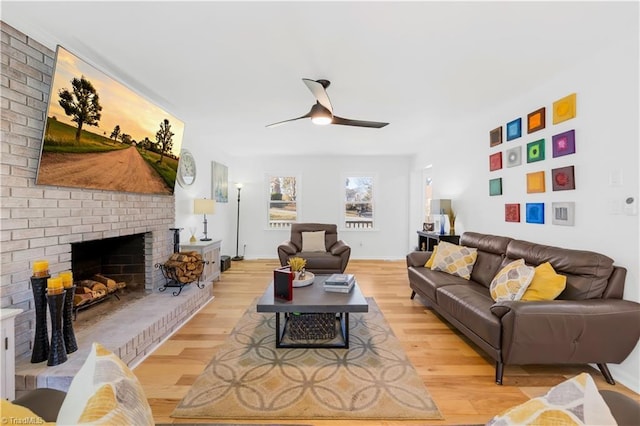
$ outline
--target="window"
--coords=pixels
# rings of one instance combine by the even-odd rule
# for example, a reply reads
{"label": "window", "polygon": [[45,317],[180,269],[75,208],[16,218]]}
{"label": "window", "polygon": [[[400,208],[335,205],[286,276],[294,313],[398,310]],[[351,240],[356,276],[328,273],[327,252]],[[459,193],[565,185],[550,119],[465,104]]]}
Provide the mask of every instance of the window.
{"label": "window", "polygon": [[268,224],[269,228],[277,229],[289,227],[291,223],[296,222],[298,218],[297,187],[297,178],[293,176],[268,176],[269,188],[269,204],[268,213],[269,211]]}
{"label": "window", "polygon": [[373,229],[374,221],[374,177],[347,177],[345,181],[345,208],[344,212],[345,228],[350,229]]}

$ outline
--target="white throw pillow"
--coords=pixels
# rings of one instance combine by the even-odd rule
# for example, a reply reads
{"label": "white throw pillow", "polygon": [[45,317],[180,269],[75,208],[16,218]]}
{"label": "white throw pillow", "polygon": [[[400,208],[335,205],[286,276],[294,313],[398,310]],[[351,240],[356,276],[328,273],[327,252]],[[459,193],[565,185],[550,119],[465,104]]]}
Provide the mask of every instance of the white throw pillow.
{"label": "white throw pillow", "polygon": [[302,252],[326,252],[325,241],[325,231],[315,231],[311,232],[302,232]]}

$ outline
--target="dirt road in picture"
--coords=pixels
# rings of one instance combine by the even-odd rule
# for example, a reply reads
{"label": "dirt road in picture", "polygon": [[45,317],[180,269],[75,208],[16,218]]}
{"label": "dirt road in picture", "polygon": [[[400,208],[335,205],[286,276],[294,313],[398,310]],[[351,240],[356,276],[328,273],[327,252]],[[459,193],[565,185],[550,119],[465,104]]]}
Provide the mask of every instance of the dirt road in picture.
{"label": "dirt road in picture", "polygon": [[91,188],[116,191],[167,194],[172,193],[163,180],[145,161],[134,147],[131,148],[103,153],[72,154],[68,153],[43,153],[37,183],[45,185],[54,185]]}

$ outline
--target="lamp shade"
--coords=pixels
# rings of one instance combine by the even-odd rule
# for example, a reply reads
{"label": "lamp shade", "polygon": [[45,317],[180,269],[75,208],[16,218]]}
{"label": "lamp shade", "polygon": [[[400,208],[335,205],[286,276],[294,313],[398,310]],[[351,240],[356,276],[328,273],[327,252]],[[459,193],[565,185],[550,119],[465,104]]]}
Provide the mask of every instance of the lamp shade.
{"label": "lamp shade", "polygon": [[194,199],[194,214],[213,214],[215,211],[215,200],[211,199]]}

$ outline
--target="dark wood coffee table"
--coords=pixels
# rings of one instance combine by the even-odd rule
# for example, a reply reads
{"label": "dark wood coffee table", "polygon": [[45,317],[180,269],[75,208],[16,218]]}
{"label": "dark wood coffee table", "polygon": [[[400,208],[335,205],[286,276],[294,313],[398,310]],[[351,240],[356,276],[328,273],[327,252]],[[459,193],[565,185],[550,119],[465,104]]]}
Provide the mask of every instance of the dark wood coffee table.
{"label": "dark wood coffee table", "polygon": [[[276,314],[276,348],[349,348],[349,312],[368,312],[368,304],[357,283],[357,281],[350,293],[338,293],[325,291],[323,285],[329,275],[316,275],[314,283],[305,287],[297,287],[293,289],[293,300],[285,301],[274,298],[273,281],[267,288],[257,303],[257,312],[272,312]],[[307,342],[294,341],[290,343],[282,341],[287,332],[287,322],[293,313],[334,313],[339,324],[341,336],[326,342],[311,341]],[[281,315],[285,317],[281,322]]]}

